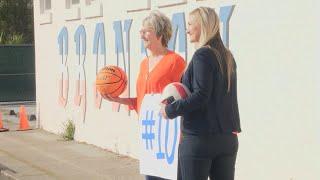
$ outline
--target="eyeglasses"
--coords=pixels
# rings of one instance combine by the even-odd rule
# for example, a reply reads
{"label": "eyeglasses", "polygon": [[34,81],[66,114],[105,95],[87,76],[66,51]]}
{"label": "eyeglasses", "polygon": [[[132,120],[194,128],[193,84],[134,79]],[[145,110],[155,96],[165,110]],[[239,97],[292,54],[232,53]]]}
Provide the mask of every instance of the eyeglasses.
{"label": "eyeglasses", "polygon": [[151,28],[143,28],[139,31],[140,35],[144,35],[144,34],[149,32],[149,33],[153,31],[153,29]]}

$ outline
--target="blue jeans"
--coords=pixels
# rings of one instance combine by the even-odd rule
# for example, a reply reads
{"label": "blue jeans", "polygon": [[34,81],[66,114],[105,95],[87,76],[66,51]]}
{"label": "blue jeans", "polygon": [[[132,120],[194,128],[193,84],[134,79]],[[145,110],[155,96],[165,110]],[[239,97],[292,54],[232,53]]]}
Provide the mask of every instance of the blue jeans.
{"label": "blue jeans", "polygon": [[178,172],[178,180],[207,180],[208,176],[212,180],[234,180],[235,165],[238,148],[238,140],[237,135],[231,134],[220,134],[204,136],[190,135],[183,135],[183,136],[179,145]]}

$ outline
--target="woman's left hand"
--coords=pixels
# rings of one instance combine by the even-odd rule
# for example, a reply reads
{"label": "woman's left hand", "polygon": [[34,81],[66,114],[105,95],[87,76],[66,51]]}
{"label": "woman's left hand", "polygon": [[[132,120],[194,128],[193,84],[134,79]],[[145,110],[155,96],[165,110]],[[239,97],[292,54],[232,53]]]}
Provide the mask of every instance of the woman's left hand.
{"label": "woman's left hand", "polygon": [[160,114],[166,119],[168,119],[165,109],[166,105],[162,103],[161,104]]}

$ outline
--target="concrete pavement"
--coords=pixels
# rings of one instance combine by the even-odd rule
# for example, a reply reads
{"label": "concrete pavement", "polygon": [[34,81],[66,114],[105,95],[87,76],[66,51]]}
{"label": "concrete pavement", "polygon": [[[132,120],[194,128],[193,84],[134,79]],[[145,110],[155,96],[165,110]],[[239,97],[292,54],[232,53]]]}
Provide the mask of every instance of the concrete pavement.
{"label": "concrete pavement", "polygon": [[80,180],[92,180],[96,179],[119,180],[141,180],[144,178],[139,173],[138,162],[137,160],[115,154],[94,146],[72,141],[64,141],[58,136],[39,129],[27,131],[13,131],[19,127],[17,123],[11,121],[5,120],[4,125],[5,127],[9,127],[11,131],[7,132],[0,132],[0,179],[44,180],[49,179],[56,179],[71,180],[75,179]]}

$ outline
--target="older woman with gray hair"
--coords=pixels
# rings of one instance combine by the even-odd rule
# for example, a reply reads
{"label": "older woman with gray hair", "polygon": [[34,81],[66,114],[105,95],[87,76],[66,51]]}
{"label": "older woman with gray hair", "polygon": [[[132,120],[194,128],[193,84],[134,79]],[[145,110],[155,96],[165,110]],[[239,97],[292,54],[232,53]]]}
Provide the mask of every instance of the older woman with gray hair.
{"label": "older woman with gray hair", "polygon": [[[147,50],[146,57],[142,60],[136,85],[137,97],[133,98],[113,98],[106,95],[101,94],[105,99],[127,105],[132,109],[136,110],[137,113],[139,113],[141,104],[146,93],[147,94],[152,94],[161,93],[164,87],[169,84],[173,82],[179,82],[186,66],[186,63],[182,57],[174,52],[168,49],[168,43],[172,35],[172,26],[170,20],[162,13],[158,11],[152,11],[143,21],[141,30],[140,31],[140,36],[143,41],[144,47]],[[150,180],[163,179],[158,177],[150,176],[146,176],[146,180]]]}

